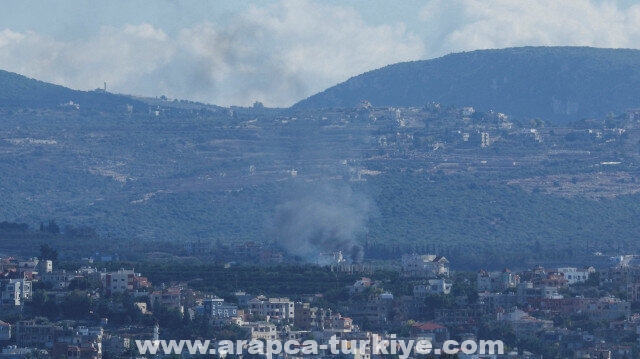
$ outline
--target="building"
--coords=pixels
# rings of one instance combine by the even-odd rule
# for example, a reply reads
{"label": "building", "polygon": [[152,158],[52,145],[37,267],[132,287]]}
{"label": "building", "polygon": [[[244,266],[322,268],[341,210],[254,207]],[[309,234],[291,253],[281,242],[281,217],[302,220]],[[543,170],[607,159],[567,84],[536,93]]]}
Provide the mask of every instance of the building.
{"label": "building", "polygon": [[584,282],[587,280],[592,273],[595,273],[595,268],[591,267],[587,267],[579,269],[572,267],[566,267],[562,268],[558,268],[557,272],[563,275],[563,276],[567,281],[569,285]]}
{"label": "building", "polygon": [[253,323],[248,323],[243,326],[250,330],[251,339],[255,339],[260,340],[260,339],[267,340],[273,340],[278,339],[278,332],[276,327],[274,324],[266,322],[257,322]]}
{"label": "building", "polygon": [[106,273],[102,278],[103,289],[106,295],[110,295],[116,293],[133,293],[134,291],[144,287],[148,287],[151,285],[146,278],[132,270],[121,269],[115,272]]}
{"label": "building", "polygon": [[181,303],[181,294],[179,288],[170,288],[164,291],[155,291],[149,294],[150,302],[154,311],[155,311],[162,307],[179,311],[182,315],[183,311],[183,307]]}
{"label": "building", "polygon": [[516,274],[505,268],[503,271],[487,272],[483,270],[480,270],[477,275],[477,287],[479,292],[499,292],[504,291],[510,288],[515,288],[520,282],[520,277]]}
{"label": "building", "polygon": [[58,334],[62,331],[62,327],[52,324],[39,322],[35,320],[30,320],[26,321],[21,321],[17,322],[15,327],[16,343],[19,347],[52,348],[57,338]]}
{"label": "building", "polygon": [[403,254],[401,262],[401,276],[407,278],[421,278],[425,279],[441,277],[449,277],[449,261],[444,257],[430,254],[424,255],[420,255],[413,253],[415,254]]}
{"label": "building", "polygon": [[413,294],[414,298],[419,299],[425,299],[427,296],[441,294],[450,294],[452,286],[452,284],[449,280],[445,279],[430,279],[427,284],[414,285],[413,290]]}
{"label": "building", "polygon": [[553,327],[553,321],[547,320],[541,320],[531,316],[519,309],[514,308],[509,310],[497,313],[497,317],[498,321],[504,321],[509,324],[518,338],[523,338],[535,336],[539,332],[552,329]]}
{"label": "building", "polygon": [[394,296],[390,293],[383,293],[371,299],[350,309],[348,315],[358,323],[362,323],[364,322],[374,328],[383,328],[389,321],[389,315],[393,312]]}
{"label": "building", "polygon": [[264,317],[268,317],[276,319],[293,321],[295,316],[295,303],[289,300],[289,298],[271,298],[267,299],[264,297],[258,297],[249,301],[248,304],[249,313]]}
{"label": "building", "polygon": [[363,293],[367,291],[371,288],[375,288],[378,286],[377,283],[366,277],[362,277],[362,278],[356,281],[353,285],[349,286],[349,290],[350,294],[354,294]]}
{"label": "building", "polygon": [[435,347],[441,346],[441,344],[450,339],[450,335],[448,330],[446,327],[436,323],[430,322],[424,323],[415,323],[411,328],[411,336],[420,340],[429,340],[433,345]]}
{"label": "building", "polygon": [[294,305],[294,326],[301,329],[305,330],[316,329],[319,327],[318,314],[318,307],[311,307],[309,303],[296,302]]}
{"label": "building", "polygon": [[24,300],[28,300],[31,299],[32,293],[32,282],[28,280],[22,279],[9,279],[3,280],[0,284],[0,294],[2,306],[19,306],[23,304]]}
{"label": "building", "polygon": [[11,339],[12,335],[12,328],[11,324],[1,321],[0,322],[0,342],[3,341],[8,341]]}
{"label": "building", "polygon": [[43,283],[51,283],[53,289],[60,290],[66,290],[69,286],[70,282],[76,277],[76,273],[68,273],[64,270],[51,271],[53,272],[42,273],[38,276]]}
{"label": "building", "polygon": [[203,307],[205,315],[211,318],[229,318],[238,316],[238,306],[234,304],[230,303],[225,303],[224,299],[218,298],[208,298],[203,300]]}

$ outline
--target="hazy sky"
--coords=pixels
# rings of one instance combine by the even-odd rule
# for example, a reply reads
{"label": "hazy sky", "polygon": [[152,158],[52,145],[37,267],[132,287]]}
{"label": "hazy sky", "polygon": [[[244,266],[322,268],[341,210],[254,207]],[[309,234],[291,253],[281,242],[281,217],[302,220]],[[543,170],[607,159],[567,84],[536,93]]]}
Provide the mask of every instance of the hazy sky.
{"label": "hazy sky", "polygon": [[556,45],[640,48],[640,5],[634,1],[558,0],[384,0],[267,0],[263,1],[219,0],[116,0],[100,1],[78,0],[3,0],[0,15],[0,69],[81,90],[95,89],[107,82],[108,90],[112,92],[186,99],[220,105],[249,105],[258,100],[269,106],[287,106],[356,75],[397,62],[434,58],[453,52],[532,45]]}

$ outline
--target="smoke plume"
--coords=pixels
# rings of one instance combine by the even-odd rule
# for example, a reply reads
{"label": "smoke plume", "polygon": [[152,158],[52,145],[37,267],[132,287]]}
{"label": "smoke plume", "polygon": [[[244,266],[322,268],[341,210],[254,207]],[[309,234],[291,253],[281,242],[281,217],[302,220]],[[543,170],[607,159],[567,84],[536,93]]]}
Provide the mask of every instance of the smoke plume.
{"label": "smoke plume", "polygon": [[357,262],[362,261],[363,251],[357,240],[367,232],[366,226],[371,212],[371,202],[363,195],[354,192],[349,186],[344,185],[337,187],[324,184],[311,189],[306,188],[302,190],[292,199],[276,207],[270,230],[273,240],[290,253],[305,260],[320,263],[328,261],[333,252],[342,251],[345,259]]}

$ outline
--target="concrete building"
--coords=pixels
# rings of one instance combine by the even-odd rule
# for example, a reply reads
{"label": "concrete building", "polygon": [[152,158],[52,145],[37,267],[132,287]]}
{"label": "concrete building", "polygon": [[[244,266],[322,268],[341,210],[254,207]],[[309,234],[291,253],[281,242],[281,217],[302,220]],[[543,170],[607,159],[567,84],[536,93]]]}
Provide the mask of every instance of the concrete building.
{"label": "concrete building", "polygon": [[106,295],[109,295],[115,293],[123,293],[127,292],[131,293],[140,288],[150,286],[150,284],[145,277],[144,277],[132,270],[121,269],[116,272],[110,272],[105,274],[102,278],[103,289]]}
{"label": "concrete building", "polygon": [[289,298],[272,298],[258,297],[249,301],[248,304],[249,313],[264,317],[268,317],[276,319],[293,321],[295,316],[295,303],[289,300]]}
{"label": "concrete building", "polygon": [[401,261],[401,276],[407,278],[421,278],[425,279],[441,277],[449,277],[449,261],[444,257],[430,254],[424,255],[420,255],[413,253],[415,254],[403,254]]}
{"label": "concrete building", "polygon": [[503,271],[487,272],[481,269],[477,275],[477,287],[479,292],[500,292],[511,288],[515,288],[520,282],[520,277],[508,269],[501,270]]}
{"label": "concrete building", "polygon": [[207,298],[203,300],[203,304],[204,314],[209,317],[214,318],[229,318],[238,316],[238,306],[234,304],[225,302],[224,299],[218,298]]}
{"label": "concrete building", "polygon": [[591,267],[587,267],[579,269],[572,267],[566,267],[562,268],[558,268],[557,272],[563,275],[563,276],[567,281],[569,285],[570,285],[586,281],[592,273],[595,273],[595,268]]}
{"label": "concrete building", "polygon": [[422,300],[431,295],[444,294],[450,294],[452,286],[452,284],[449,280],[443,279],[431,279],[425,284],[414,285],[413,290],[413,294],[414,298]]}
{"label": "concrete building", "polygon": [[24,304],[24,300],[30,300],[32,295],[32,282],[28,280],[24,279],[9,279],[7,280],[3,280],[0,284],[0,294],[2,306],[19,306]]}

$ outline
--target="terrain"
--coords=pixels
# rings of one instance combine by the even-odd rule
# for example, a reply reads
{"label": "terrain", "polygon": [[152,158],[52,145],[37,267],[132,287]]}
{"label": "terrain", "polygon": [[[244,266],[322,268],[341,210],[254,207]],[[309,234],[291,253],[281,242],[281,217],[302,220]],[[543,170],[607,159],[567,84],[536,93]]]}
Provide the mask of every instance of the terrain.
{"label": "terrain", "polygon": [[[409,251],[444,254],[455,268],[525,267],[537,263],[589,264],[607,261],[609,256],[638,251],[640,200],[640,112],[616,103],[592,116],[572,120],[540,115],[514,115],[502,109],[483,109],[472,101],[424,101],[419,105],[358,102],[356,106],[341,108],[316,108],[297,105],[290,109],[222,107],[163,98],[141,98],[111,94],[100,90],[85,92],[68,90],[10,74],[0,78],[5,83],[0,91],[0,201],[0,220],[28,225],[0,230],[3,252],[46,241],[60,250],[62,256],[89,256],[98,251],[132,259],[141,256],[187,256],[203,260],[230,261],[247,257],[238,248],[252,242],[295,261],[319,262],[320,254],[341,250],[350,261],[392,260]],[[617,65],[633,54],[622,51],[610,61]],[[49,102],[27,94],[44,90],[54,92],[45,96]],[[49,221],[54,221],[61,231],[47,230]],[[14,88],[31,89],[19,96]],[[503,50],[507,59],[514,49]]]}
{"label": "terrain", "polygon": [[627,49],[603,49],[583,47],[525,47],[496,50],[483,50],[452,54],[436,59],[395,64],[354,77],[296,104],[294,108],[331,108],[356,106],[362,100],[367,100],[375,106],[422,106],[432,101],[459,106],[472,106],[483,111],[492,110],[502,112],[519,119],[539,118],[562,124],[587,118],[602,117],[611,112],[617,112],[637,106],[636,90],[640,85],[640,71],[636,65],[640,60],[640,51]]}

